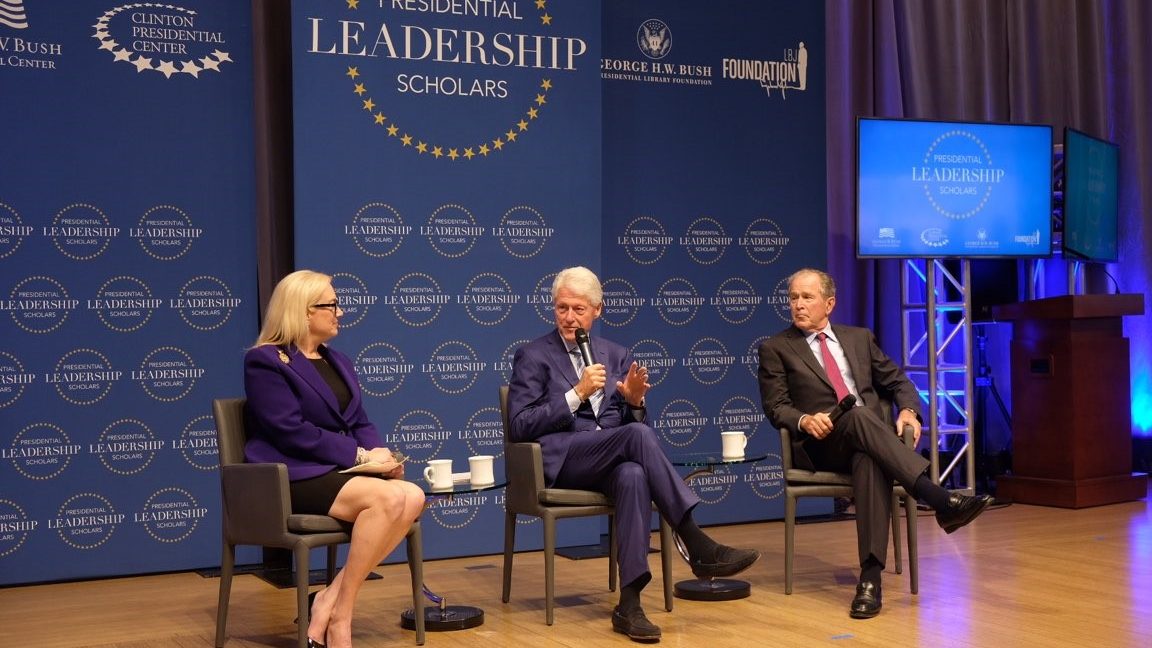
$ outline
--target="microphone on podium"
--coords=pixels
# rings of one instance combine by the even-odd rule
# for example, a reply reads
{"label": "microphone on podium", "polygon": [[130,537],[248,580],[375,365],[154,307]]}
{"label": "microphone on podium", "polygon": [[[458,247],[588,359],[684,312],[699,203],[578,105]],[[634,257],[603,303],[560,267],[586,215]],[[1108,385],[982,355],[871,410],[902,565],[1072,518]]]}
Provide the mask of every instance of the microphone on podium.
{"label": "microphone on podium", "polygon": [[590,347],[590,342],[588,334],[582,327],[575,330],[575,340],[585,366],[590,366],[595,364]]}
{"label": "microphone on podium", "polygon": [[835,424],[840,416],[854,407],[857,399],[854,395],[848,394],[835,406],[827,412],[833,424]]}

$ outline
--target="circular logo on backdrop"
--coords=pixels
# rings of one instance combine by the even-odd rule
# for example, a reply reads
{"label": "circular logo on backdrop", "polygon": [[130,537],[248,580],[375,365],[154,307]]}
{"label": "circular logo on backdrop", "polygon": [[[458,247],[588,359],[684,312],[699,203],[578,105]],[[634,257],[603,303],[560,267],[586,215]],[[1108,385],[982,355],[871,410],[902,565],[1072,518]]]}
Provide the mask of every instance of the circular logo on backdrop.
{"label": "circular logo on backdrop", "polygon": [[106,251],[112,239],[118,235],[120,228],[112,227],[106,215],[95,206],[85,203],[75,203],[65,207],[56,214],[51,225],[44,228],[44,232],[53,242],[56,248],[65,256],[73,260],[84,261],[94,259]]}
{"label": "circular logo on backdrop", "polygon": [[432,323],[437,319],[444,304],[449,302],[450,296],[443,293],[439,285],[433,277],[424,273],[414,272],[402,276],[394,286],[392,295],[384,297],[384,302],[392,305],[395,314],[399,320],[410,326],[421,327]]}
{"label": "circular logo on backdrop", "polygon": [[218,446],[213,415],[202,415],[192,419],[184,428],[179,439],[173,441],[173,447],[180,450],[184,458],[192,467],[208,471],[217,469],[218,463]]}
{"label": "circular logo on backdrop", "polygon": [[73,457],[79,454],[81,447],[72,443],[62,428],[51,423],[34,423],[22,429],[16,434],[7,450],[0,450],[0,458],[12,459],[13,468],[23,476],[35,480],[45,480],[57,477],[67,468]]}
{"label": "circular logo on backdrop", "polygon": [[971,132],[957,129],[942,133],[930,144],[923,157],[923,190],[928,201],[938,213],[955,220],[967,219],[981,211],[990,199],[994,186],[1004,174],[1004,170],[994,167],[991,155],[984,143]]}
{"label": "circular logo on backdrop", "polygon": [[5,351],[0,351],[0,409],[8,406],[20,399],[26,386],[35,383],[36,374],[28,372],[17,357]]}
{"label": "circular logo on backdrop", "polygon": [[749,445],[753,444],[758,428],[766,419],[760,406],[751,399],[744,396],[734,396],[725,401],[721,406],[714,422],[719,431],[736,431],[743,432],[747,438]]}
{"label": "circular logo on backdrop", "polygon": [[674,447],[681,448],[687,447],[695,441],[707,423],[707,419],[701,414],[695,403],[687,399],[674,399],[666,404],[655,422],[654,427],[665,441]]}
{"label": "circular logo on backdrop", "polygon": [[556,325],[554,302],[552,295],[552,285],[558,273],[551,273],[541,277],[537,282],[533,292],[526,298],[526,303],[533,305],[537,314],[541,320],[550,325]]}
{"label": "circular logo on backdrop", "polygon": [[500,411],[498,407],[485,407],[478,410],[469,418],[460,434],[460,440],[464,441],[471,455],[491,455],[495,457],[503,456],[504,444],[504,436],[503,425]]}
{"label": "circular logo on backdrop", "polygon": [[354,327],[363,321],[367,314],[369,309],[377,300],[377,296],[370,293],[364,281],[357,276],[347,272],[340,272],[332,274],[332,283],[342,314],[339,323],[341,329]]}
{"label": "circular logo on backdrop", "polygon": [[766,459],[751,466],[745,480],[751,484],[752,491],[760,498],[766,500],[777,499],[783,495],[785,478],[780,455],[773,453],[769,453]]}
{"label": "circular logo on backdrop", "polygon": [[156,400],[164,402],[174,402],[187,396],[195,385],[196,380],[203,376],[205,369],[197,368],[196,363],[188,353],[176,347],[169,346],[156,348],[143,359],[138,370],[132,372],[132,379],[138,382],[145,392]]}
{"label": "circular logo on backdrop", "polygon": [[445,442],[452,436],[451,432],[445,430],[440,420],[430,411],[416,409],[403,414],[398,420],[393,430],[384,440],[386,447],[397,447],[410,458],[406,463],[406,478],[413,481],[423,479],[422,471],[426,462],[435,458],[441,458]]}
{"label": "circular logo on backdrop", "polygon": [[199,276],[191,279],[182,286],[178,298],[171,300],[171,305],[179,314],[182,320],[195,330],[210,331],[223,326],[242,302],[241,298],[233,297],[230,289],[223,280],[210,276]]}
{"label": "circular logo on backdrop", "polygon": [[662,20],[652,18],[644,21],[638,29],[636,37],[638,47],[645,56],[651,59],[660,59],[665,57],[670,51],[672,40],[670,29]]}
{"label": "circular logo on backdrop", "polygon": [[50,333],[66,323],[69,315],[79,306],[79,300],[72,299],[62,284],[53,278],[44,276],[30,276],[17,283],[9,293],[9,300],[3,304],[18,327],[29,333]]}
{"label": "circular logo on backdrop", "polygon": [[520,296],[513,293],[512,287],[504,278],[495,273],[481,273],[470,279],[462,294],[457,297],[457,301],[465,306],[466,311],[471,319],[478,324],[489,326],[497,325],[505,320],[511,312],[514,305],[520,301]]}
{"label": "circular logo on backdrop", "polygon": [[[96,22],[93,36],[99,43],[98,49],[108,51],[116,62],[124,62],[134,67],[137,73],[159,72],[169,79],[173,76],[199,78],[200,73],[211,74],[221,73],[221,64],[232,62],[229,53],[221,48],[227,48],[227,40],[223,32],[212,30],[216,25],[204,24],[211,12],[203,14],[169,4],[153,3],[132,3],[106,10]],[[131,42],[131,49],[123,47]]]}
{"label": "circular logo on backdrop", "polygon": [[791,324],[792,322],[791,306],[788,291],[788,277],[784,277],[779,280],[774,287],[765,298],[765,302],[769,309],[777,315],[781,321]]}
{"label": "circular logo on backdrop", "polygon": [[370,257],[381,258],[389,256],[398,250],[411,232],[412,228],[405,224],[399,212],[389,204],[373,202],[365,205],[357,211],[350,225],[345,226],[345,232],[361,252]]}
{"label": "circular logo on backdrop", "polygon": [[488,362],[480,361],[475,350],[463,341],[450,340],[442,343],[433,351],[429,360],[421,369],[430,376],[433,384],[442,392],[448,394],[457,394],[464,393],[474,385],[481,372],[486,370]]}
{"label": "circular logo on backdrop", "polygon": [[732,242],[732,237],[728,236],[720,222],[710,217],[703,217],[695,220],[688,227],[680,242],[691,259],[700,265],[708,265],[718,262],[723,256],[727,248]]}
{"label": "circular logo on backdrop", "polygon": [[625,253],[632,261],[641,265],[652,265],[661,259],[673,241],[673,237],[667,235],[662,224],[654,218],[647,216],[641,216],[632,220],[625,228],[624,232],[617,239],[617,244],[623,248]]}
{"label": "circular logo on backdrop", "polygon": [[515,352],[522,346],[530,341],[528,338],[522,338],[512,342],[505,347],[494,367],[496,371],[500,372],[504,383],[510,382]]}
{"label": "circular logo on backdrop", "polygon": [[790,239],[783,232],[782,228],[772,220],[762,218],[756,220],[749,224],[739,242],[746,254],[753,262],[764,265],[770,264],[776,261],[789,243]]}
{"label": "circular logo on backdrop", "polygon": [[696,381],[702,384],[713,385],[719,383],[726,375],[728,370],[735,362],[735,357],[730,355],[721,341],[715,338],[707,337],[699,340],[693,344],[683,361],[684,365]]}
{"label": "circular logo on backdrop", "polygon": [[643,339],[635,343],[631,348],[633,359],[638,363],[648,369],[648,381],[651,386],[657,386],[667,379],[670,371],[677,363],[676,359],[670,356],[666,347],[658,341],[653,339]]}
{"label": "circular logo on backdrop", "polygon": [[759,349],[762,343],[770,337],[768,334],[754,339],[748,348],[742,362],[748,369],[750,373],[754,378],[758,378],[759,360]]}
{"label": "circular logo on backdrop", "polygon": [[757,295],[752,284],[742,277],[733,277],[723,281],[717,289],[713,301],[718,313],[723,320],[731,324],[740,324],[746,322],[752,318],[758,306],[764,299]]}
{"label": "circular logo on backdrop", "polygon": [[[420,155],[453,162],[481,161],[516,144],[546,112],[553,86],[577,70],[588,47],[583,39],[558,35],[557,13],[563,14],[566,5],[547,7],[545,0],[526,3],[508,2],[429,3],[395,2],[347,2],[349,19],[316,21],[306,53],[321,56],[349,56],[351,63],[339,69],[349,82],[349,106],[364,112],[364,122],[384,139]],[[405,11],[422,11],[430,15],[459,14],[428,18],[435,26],[407,28]],[[510,70],[524,71],[525,78],[506,78]],[[461,15],[466,16],[469,29],[461,29]]]}
{"label": "circular logo on backdrop", "polygon": [[454,495],[450,497],[438,496],[429,497],[426,510],[440,526],[449,529],[461,529],[472,523],[476,518],[480,510],[494,500],[493,494],[486,492],[478,492],[465,495]]}
{"label": "circular logo on backdrop", "polygon": [[686,279],[678,277],[673,277],[665,281],[657,290],[657,296],[652,299],[652,305],[656,307],[662,319],[669,324],[678,326],[688,324],[694,319],[699,308],[705,303],[705,298],[699,296],[693,284]]}
{"label": "circular logo on backdrop", "polygon": [[365,346],[355,358],[355,370],[363,391],[373,396],[384,397],[395,393],[403,384],[405,377],[414,370],[414,365],[406,362],[402,353],[396,346],[382,341]]}
{"label": "circular logo on backdrop", "polygon": [[446,204],[436,209],[429,218],[426,225],[421,228],[421,234],[426,237],[432,248],[440,255],[449,258],[459,258],[468,254],[485,231],[484,227],[476,224],[475,218],[466,208],[457,204]]}
{"label": "circular logo on backdrop", "polygon": [[166,543],[175,543],[187,539],[195,530],[200,520],[207,515],[208,509],[199,505],[195,498],[186,490],[175,487],[167,487],[154,492],[143,504],[141,508],[134,516],[134,522],[141,524],[151,538],[159,542]]}
{"label": "circular logo on backdrop", "polygon": [[30,520],[23,508],[10,500],[0,498],[0,558],[10,555],[18,550],[24,543],[31,532],[35,530],[39,523],[35,520]]}
{"label": "circular logo on backdrop", "polygon": [[150,319],[156,310],[162,306],[163,300],[154,298],[147,284],[138,278],[127,276],[118,276],[108,280],[98,288],[96,296],[87,302],[89,309],[94,310],[102,323],[111,330],[119,332],[133,332],[143,327]]}
{"label": "circular logo on backdrop", "polygon": [[138,474],[149,466],[164,445],[164,441],[158,439],[147,425],[137,419],[121,419],[110,424],[102,431],[96,443],[90,444],[89,449],[90,453],[96,455],[104,467],[113,473],[123,476]]}
{"label": "circular logo on backdrop", "polygon": [[137,240],[145,254],[155,259],[165,261],[177,259],[186,254],[191,248],[194,241],[202,236],[203,230],[195,227],[187,214],[179,208],[172,205],[157,205],[144,213],[135,228],[130,228],[129,236]]}
{"label": "circular logo on backdrop", "polygon": [[555,233],[554,228],[548,226],[542,215],[534,208],[522,205],[510,209],[502,215],[499,226],[494,229],[494,233],[507,253],[516,258],[525,259],[533,257],[540,253]]}
{"label": "circular logo on backdrop", "polygon": [[16,252],[26,237],[30,236],[34,230],[33,226],[23,224],[17,211],[7,204],[0,202],[0,259],[6,258]]}
{"label": "circular logo on backdrop", "polygon": [[607,326],[624,326],[631,323],[646,302],[645,298],[638,296],[636,288],[629,282],[621,278],[610,278],[602,283],[603,299],[603,306],[601,314],[601,321]]}
{"label": "circular logo on backdrop", "polygon": [[114,383],[121,379],[123,372],[113,369],[107,357],[94,349],[80,348],[67,353],[58,360],[53,372],[45,377],[46,382],[53,384],[59,395],[68,402],[79,405],[90,405],[100,401],[108,394]]}
{"label": "circular logo on backdrop", "polygon": [[48,520],[48,528],[56,530],[58,535],[63,542],[76,549],[93,549],[105,543],[116,530],[118,524],[122,523],[126,516],[117,512],[111,502],[105,496],[95,493],[78,493],[64,501],[59,507],[55,518]]}
{"label": "circular logo on backdrop", "polygon": [[723,501],[728,495],[732,488],[739,480],[739,476],[733,472],[727,471],[720,471],[698,475],[687,484],[703,502],[713,504]]}

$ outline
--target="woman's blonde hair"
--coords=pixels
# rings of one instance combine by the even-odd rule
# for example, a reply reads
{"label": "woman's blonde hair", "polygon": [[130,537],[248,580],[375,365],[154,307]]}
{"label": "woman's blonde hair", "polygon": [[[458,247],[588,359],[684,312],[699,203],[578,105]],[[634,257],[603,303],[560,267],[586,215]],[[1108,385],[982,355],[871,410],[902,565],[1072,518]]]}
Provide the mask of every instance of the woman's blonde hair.
{"label": "woman's blonde hair", "polygon": [[289,346],[298,346],[305,338],[308,332],[308,325],[306,315],[309,307],[317,303],[331,283],[332,277],[322,273],[310,270],[298,270],[284,277],[276,286],[270,298],[264,317],[262,328],[254,346],[268,345]]}

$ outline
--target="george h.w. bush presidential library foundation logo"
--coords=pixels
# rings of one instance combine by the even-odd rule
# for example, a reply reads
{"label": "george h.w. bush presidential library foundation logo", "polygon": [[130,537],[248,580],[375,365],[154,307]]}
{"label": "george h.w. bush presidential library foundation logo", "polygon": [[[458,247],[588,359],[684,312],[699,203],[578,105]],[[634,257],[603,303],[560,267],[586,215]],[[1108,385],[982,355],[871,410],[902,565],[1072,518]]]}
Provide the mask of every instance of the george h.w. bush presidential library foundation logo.
{"label": "george h.w. bush presidential library foundation logo", "polygon": [[327,2],[304,10],[304,55],[312,57],[335,57],[341,63],[331,71],[343,77],[344,99],[337,103],[361,114],[364,126],[378,133],[382,140],[418,155],[453,162],[480,161],[496,155],[528,136],[536,122],[546,117],[554,88],[577,70],[589,48],[585,39],[564,32],[562,15],[555,15],[546,0],[488,0],[473,2],[450,2],[446,0],[398,0],[394,2],[345,0],[338,9]]}

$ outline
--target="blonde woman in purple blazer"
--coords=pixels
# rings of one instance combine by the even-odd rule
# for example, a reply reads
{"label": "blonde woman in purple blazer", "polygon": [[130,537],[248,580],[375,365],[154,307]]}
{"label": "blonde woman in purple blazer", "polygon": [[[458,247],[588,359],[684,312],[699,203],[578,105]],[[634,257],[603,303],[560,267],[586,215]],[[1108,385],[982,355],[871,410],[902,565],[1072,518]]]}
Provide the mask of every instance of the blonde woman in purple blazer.
{"label": "blonde woman in purple blazer", "polygon": [[[387,448],[380,447],[380,435],[363,408],[362,394],[350,359],[326,345],[338,333],[341,310],[329,275],[302,269],[284,277],[271,295],[258,341],[245,355],[246,424],[250,434],[244,451],[248,462],[283,462],[288,468],[293,512],[328,515],[352,523],[352,539],[345,564],[331,585],[315,594],[308,628],[309,646],[340,648],[351,646],[353,609],[359,589],[371,571],[399,544],[424,507],[423,489],[402,479],[404,470]],[[352,475],[339,471],[362,464],[381,464],[380,473]]]}

